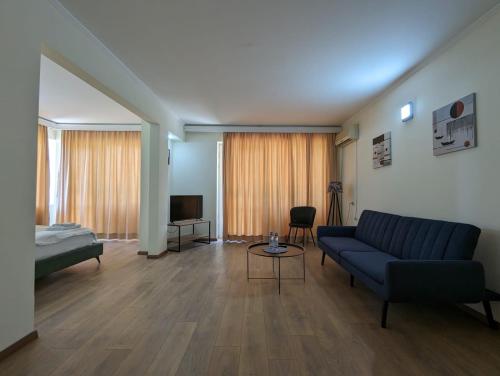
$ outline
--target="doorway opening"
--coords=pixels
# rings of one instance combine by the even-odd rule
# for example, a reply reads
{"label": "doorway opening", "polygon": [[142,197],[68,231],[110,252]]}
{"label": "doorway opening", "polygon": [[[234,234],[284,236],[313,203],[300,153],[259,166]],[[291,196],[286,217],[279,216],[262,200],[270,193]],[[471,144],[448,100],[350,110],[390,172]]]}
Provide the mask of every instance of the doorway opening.
{"label": "doorway opening", "polygon": [[45,55],[41,55],[40,69],[38,134],[36,216],[37,232],[47,230],[47,226],[74,224],[76,228],[87,228],[99,239],[137,240],[139,236],[141,169],[141,143],[142,119],[102,92]]}

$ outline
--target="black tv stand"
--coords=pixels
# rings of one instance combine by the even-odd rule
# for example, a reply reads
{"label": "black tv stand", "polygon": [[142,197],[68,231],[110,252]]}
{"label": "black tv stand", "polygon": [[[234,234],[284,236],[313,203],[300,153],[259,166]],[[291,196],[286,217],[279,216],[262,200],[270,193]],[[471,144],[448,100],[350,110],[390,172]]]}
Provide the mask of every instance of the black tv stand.
{"label": "black tv stand", "polygon": [[203,219],[189,219],[187,220],[177,221],[169,223],[167,227],[176,227],[178,232],[177,249],[172,249],[169,247],[167,242],[167,251],[181,252],[181,228],[187,226],[192,226],[192,234],[195,235],[195,225],[202,224],[208,224],[208,235],[206,239],[203,237],[197,238],[192,240],[193,242],[197,242],[206,244],[210,244],[211,242],[210,236],[211,232],[211,221]]}

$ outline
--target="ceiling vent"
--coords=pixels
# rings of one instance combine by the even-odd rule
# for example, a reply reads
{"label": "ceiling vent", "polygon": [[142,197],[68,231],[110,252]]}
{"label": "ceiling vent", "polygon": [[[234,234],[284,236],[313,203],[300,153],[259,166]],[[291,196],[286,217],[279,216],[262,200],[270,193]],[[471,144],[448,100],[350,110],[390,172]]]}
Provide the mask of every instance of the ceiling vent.
{"label": "ceiling vent", "polygon": [[357,124],[353,124],[355,125],[345,126],[342,131],[337,134],[335,141],[335,145],[337,146],[341,146],[349,143],[353,141],[358,140],[359,136],[359,125]]}

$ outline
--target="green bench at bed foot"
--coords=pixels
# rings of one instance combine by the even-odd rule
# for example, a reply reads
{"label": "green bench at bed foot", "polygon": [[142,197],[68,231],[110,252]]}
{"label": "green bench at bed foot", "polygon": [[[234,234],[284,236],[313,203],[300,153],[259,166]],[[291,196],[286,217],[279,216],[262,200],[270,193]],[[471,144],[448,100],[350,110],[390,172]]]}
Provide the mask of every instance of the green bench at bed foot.
{"label": "green bench at bed foot", "polygon": [[52,273],[87,260],[94,258],[100,263],[99,256],[103,254],[103,243],[96,243],[91,245],[79,248],[43,259],[37,260],[35,263],[35,279],[37,279],[48,275]]}

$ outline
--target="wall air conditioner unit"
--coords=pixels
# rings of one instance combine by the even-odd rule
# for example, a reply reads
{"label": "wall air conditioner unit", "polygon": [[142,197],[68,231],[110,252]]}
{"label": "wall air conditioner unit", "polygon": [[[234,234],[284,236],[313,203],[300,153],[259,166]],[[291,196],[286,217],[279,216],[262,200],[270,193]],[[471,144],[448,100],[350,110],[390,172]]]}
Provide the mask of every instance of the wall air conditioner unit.
{"label": "wall air conditioner unit", "polygon": [[345,145],[353,141],[358,140],[359,136],[359,126],[358,124],[354,124],[349,126],[345,126],[342,131],[337,134],[335,141],[335,146],[340,146]]}

